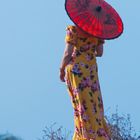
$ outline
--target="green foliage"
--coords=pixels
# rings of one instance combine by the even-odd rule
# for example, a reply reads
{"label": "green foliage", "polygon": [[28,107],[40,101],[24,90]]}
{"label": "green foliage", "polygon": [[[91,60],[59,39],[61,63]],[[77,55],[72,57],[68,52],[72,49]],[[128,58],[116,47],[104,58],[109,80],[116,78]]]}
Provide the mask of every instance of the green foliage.
{"label": "green foliage", "polygon": [[0,140],[22,140],[22,139],[14,136],[8,133],[6,134],[0,135]]}

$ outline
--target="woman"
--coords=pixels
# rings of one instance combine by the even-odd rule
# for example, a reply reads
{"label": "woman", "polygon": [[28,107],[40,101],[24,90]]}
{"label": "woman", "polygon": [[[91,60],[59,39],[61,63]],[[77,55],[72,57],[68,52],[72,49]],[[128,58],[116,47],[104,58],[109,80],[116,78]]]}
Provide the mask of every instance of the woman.
{"label": "woman", "polygon": [[104,111],[102,98],[101,93],[98,76],[98,69],[96,61],[96,57],[101,57],[103,54],[103,48],[104,40],[99,39],[92,36],[83,31],[79,28],[76,26],[71,26],[69,25],[66,29],[66,39],[65,37],[66,47],[64,53],[63,59],[60,68],[60,78],[62,82],[66,82],[69,94],[71,98],[71,102],[74,109],[74,119],[75,131],[73,136],[73,140],[110,140],[108,127],[104,117]]}

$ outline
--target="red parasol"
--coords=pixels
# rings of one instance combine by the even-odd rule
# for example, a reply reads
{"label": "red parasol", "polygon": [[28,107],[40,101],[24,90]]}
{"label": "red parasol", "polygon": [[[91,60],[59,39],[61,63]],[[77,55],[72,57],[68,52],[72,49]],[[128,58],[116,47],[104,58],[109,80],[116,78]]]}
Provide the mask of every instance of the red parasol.
{"label": "red parasol", "polygon": [[103,0],[66,0],[65,3],[65,8],[71,20],[79,27],[84,31],[96,37],[103,39],[112,39],[116,38],[122,34],[123,30],[123,24],[121,19],[119,15],[113,7]]}

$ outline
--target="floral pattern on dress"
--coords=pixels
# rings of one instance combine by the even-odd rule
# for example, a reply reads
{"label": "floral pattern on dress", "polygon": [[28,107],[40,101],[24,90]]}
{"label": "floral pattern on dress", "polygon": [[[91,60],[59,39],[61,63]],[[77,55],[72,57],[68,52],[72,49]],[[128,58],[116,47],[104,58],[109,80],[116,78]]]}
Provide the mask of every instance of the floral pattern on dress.
{"label": "floral pattern on dress", "polygon": [[104,43],[104,41],[100,39],[98,39],[94,37],[84,37],[83,35],[79,34],[77,29],[76,26],[68,26],[66,30],[67,32],[65,40],[66,43],[70,43],[74,46],[74,50],[72,55],[72,59],[66,67],[66,86],[67,84],[69,94],[71,98],[73,109],[74,107],[74,117],[75,131],[73,136],[73,140],[110,140],[109,135],[109,130],[107,126],[107,124],[104,117],[104,111],[102,98],[99,81],[98,74],[98,69],[96,61],[95,51],[95,47],[99,45]]}

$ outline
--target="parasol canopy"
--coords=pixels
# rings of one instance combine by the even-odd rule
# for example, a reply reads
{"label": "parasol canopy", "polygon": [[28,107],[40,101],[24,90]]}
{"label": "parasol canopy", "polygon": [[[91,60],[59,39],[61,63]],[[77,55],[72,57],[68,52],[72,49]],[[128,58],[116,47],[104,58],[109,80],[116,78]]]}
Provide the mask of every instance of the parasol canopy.
{"label": "parasol canopy", "polygon": [[65,3],[65,8],[68,15],[73,22],[81,29],[89,34],[102,39],[113,39],[118,37],[122,34],[123,30],[123,23],[121,18],[115,9],[105,1],[103,0],[66,0]]}

